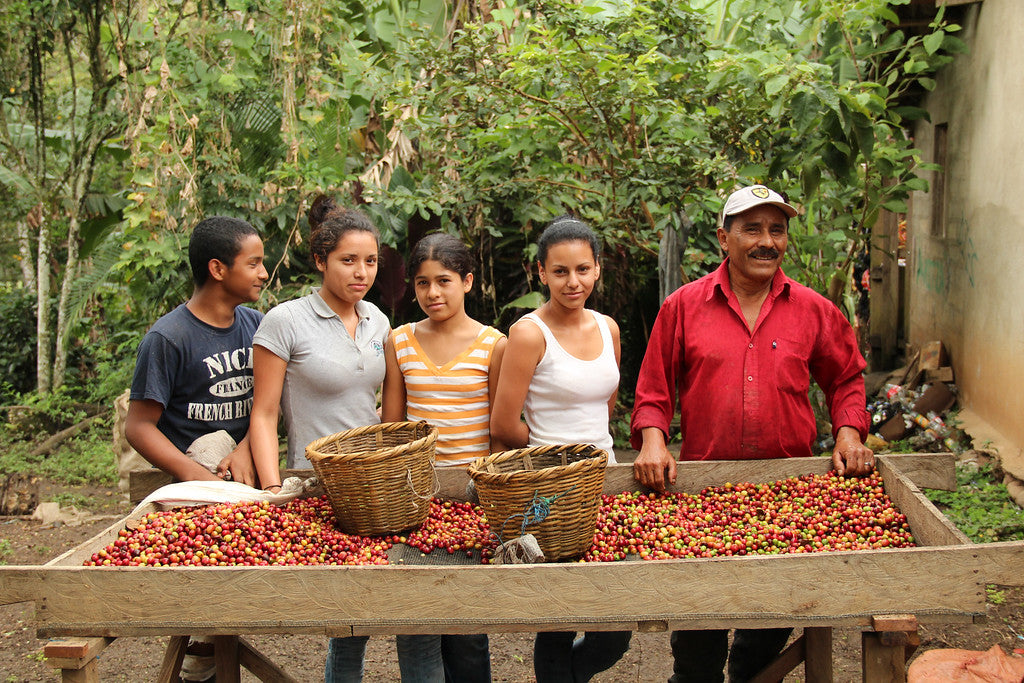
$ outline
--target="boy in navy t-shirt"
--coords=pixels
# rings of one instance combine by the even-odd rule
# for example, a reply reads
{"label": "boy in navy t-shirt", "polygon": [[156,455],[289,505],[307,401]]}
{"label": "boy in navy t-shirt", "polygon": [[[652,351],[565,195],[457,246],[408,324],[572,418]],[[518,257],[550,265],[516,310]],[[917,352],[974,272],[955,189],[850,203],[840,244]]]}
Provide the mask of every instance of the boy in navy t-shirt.
{"label": "boy in navy t-shirt", "polygon": [[[254,228],[244,220],[226,217],[210,217],[197,224],[189,241],[189,258],[195,286],[191,299],[159,319],[147,333],[139,347],[126,424],[126,436],[130,444],[149,462],[181,481],[226,478],[255,486],[256,478],[246,435],[252,403],[252,339],[263,314],[241,305],[256,301],[267,279],[262,241]],[[210,444],[208,436],[217,433],[221,439],[206,451],[227,453],[214,459],[210,469],[190,457],[202,448],[192,446],[201,436]]]}

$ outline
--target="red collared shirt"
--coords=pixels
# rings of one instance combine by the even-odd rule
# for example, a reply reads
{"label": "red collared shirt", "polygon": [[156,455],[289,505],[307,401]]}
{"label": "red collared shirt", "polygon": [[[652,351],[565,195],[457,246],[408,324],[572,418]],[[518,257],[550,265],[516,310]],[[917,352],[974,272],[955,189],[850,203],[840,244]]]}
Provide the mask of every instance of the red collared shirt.
{"label": "red collared shirt", "polygon": [[729,283],[727,260],[716,271],[673,292],[664,302],[657,316],[638,378],[632,422],[632,445],[640,449],[642,428],[657,427],[667,434],[679,395],[683,441],[681,460],[760,459],[811,455],[817,427],[807,393],[812,375],[824,392],[831,414],[834,436],[840,427],[853,426],[865,439],[869,425],[862,372],[865,366],[852,327],[835,305],[812,290],[777,272],[752,334]]}

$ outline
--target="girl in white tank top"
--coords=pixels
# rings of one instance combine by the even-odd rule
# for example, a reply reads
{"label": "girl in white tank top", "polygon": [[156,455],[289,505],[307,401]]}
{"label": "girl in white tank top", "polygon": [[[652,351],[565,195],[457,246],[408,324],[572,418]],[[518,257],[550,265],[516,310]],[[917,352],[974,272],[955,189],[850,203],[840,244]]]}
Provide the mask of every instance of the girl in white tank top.
{"label": "girl in white tank top", "polygon": [[549,288],[549,300],[535,311],[524,316],[511,327],[492,408],[490,429],[492,437],[510,449],[536,445],[589,443],[608,451],[609,462],[615,463],[609,426],[610,413],[615,403],[619,379],[619,330],[614,320],[584,307],[600,275],[597,236],[585,223],[566,215],[555,220],[546,228],[538,242],[538,270],[541,281]]}
{"label": "girl in white tank top", "polygon": [[[609,424],[610,411],[614,407],[619,379],[619,328],[610,318],[584,307],[600,275],[597,238],[587,224],[568,216],[554,220],[543,232],[538,243],[538,268],[541,281],[549,287],[550,299],[535,312],[526,315],[510,329],[491,415],[490,435],[510,448],[544,444],[590,443],[608,451],[609,462],[614,462]],[[588,681],[596,674],[613,666],[629,648],[630,632],[588,632],[578,639],[574,632],[541,632],[535,637],[534,668],[537,683],[559,683],[563,681]]]}

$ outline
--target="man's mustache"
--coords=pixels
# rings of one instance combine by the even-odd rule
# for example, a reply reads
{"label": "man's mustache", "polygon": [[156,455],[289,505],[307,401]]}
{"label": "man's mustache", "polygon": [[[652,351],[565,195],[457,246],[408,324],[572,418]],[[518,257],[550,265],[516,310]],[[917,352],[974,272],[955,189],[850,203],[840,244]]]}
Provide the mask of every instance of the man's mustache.
{"label": "man's mustache", "polygon": [[749,253],[750,257],[757,258],[776,259],[780,256],[778,250],[767,248],[758,248]]}

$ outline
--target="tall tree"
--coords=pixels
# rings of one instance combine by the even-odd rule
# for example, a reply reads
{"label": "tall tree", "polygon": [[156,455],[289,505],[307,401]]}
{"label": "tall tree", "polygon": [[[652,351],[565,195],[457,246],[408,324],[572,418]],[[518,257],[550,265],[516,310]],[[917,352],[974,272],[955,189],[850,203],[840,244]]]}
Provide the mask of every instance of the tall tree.
{"label": "tall tree", "polygon": [[97,211],[86,202],[89,194],[97,191],[93,184],[98,161],[105,146],[124,129],[123,114],[118,108],[119,77],[113,44],[117,31],[114,10],[118,6],[102,0],[79,0],[57,3],[44,0],[29,0],[16,4],[11,22],[10,41],[22,47],[20,63],[28,77],[9,91],[22,97],[6,99],[0,134],[14,184],[23,188],[32,200],[19,202],[20,215],[14,217],[20,253],[25,256],[34,251],[34,264],[22,266],[22,276],[36,293],[37,342],[37,390],[44,393],[64,384],[71,330],[74,288],[81,271],[82,227]]}

